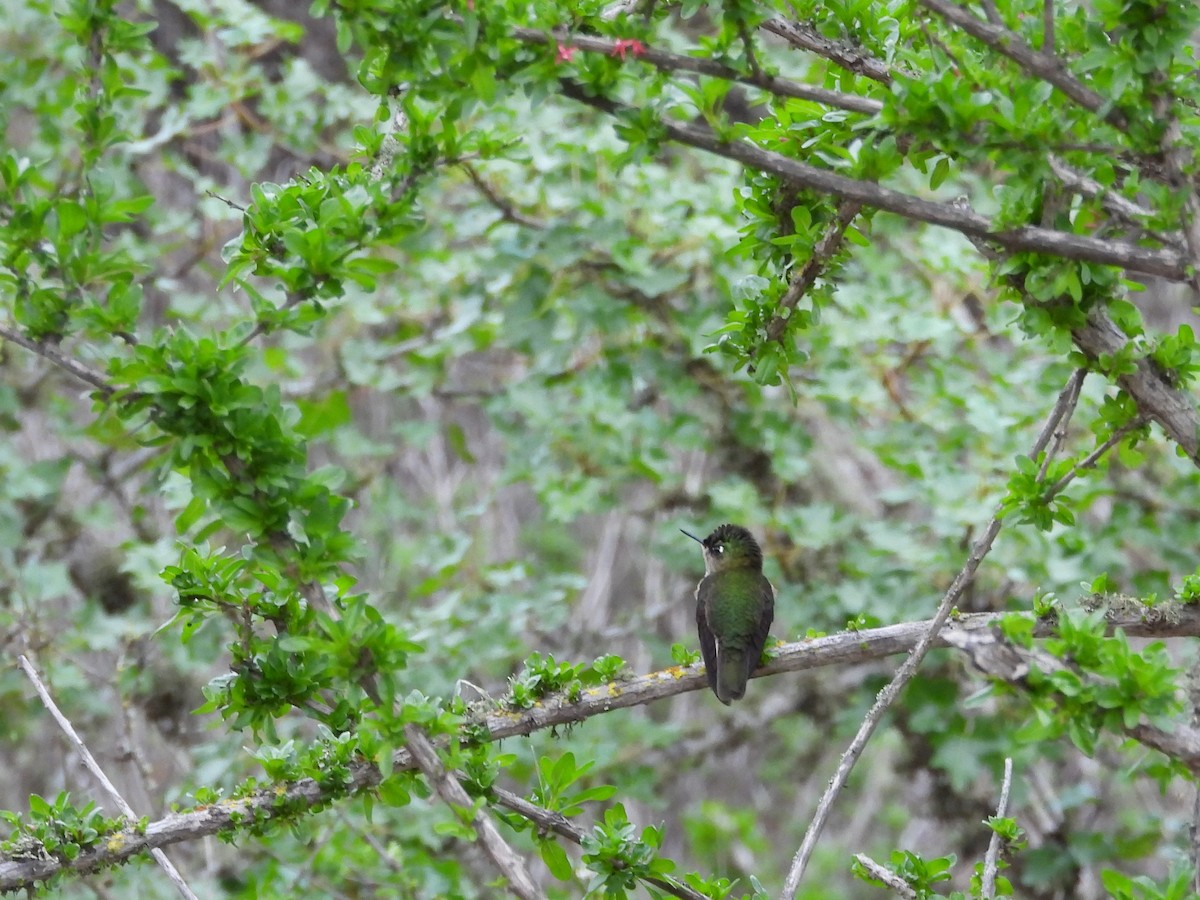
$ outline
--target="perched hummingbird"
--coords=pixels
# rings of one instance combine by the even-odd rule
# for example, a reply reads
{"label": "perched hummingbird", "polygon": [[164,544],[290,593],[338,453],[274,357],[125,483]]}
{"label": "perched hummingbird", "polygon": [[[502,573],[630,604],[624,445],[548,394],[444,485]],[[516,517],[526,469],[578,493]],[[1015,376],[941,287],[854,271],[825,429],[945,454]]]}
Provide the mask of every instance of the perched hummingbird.
{"label": "perched hummingbird", "polygon": [[683,533],[702,545],[706,571],[695,592],[698,632],[709,685],[720,701],[726,705],[743,697],[750,674],[757,668],[773,618],[774,594],[771,584],[762,573],[762,550],[748,530],[738,525],[722,524],[703,540],[682,529]]}

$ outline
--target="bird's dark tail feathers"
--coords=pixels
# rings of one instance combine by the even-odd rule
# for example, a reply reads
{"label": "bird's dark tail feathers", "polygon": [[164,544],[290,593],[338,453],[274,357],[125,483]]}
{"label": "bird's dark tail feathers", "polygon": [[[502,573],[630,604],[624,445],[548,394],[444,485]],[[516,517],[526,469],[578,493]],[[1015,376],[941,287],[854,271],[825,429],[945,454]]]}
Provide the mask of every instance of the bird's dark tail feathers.
{"label": "bird's dark tail feathers", "polygon": [[715,693],[720,701],[726,705],[744,696],[749,676],[758,660],[749,661],[744,650],[722,647],[717,656]]}

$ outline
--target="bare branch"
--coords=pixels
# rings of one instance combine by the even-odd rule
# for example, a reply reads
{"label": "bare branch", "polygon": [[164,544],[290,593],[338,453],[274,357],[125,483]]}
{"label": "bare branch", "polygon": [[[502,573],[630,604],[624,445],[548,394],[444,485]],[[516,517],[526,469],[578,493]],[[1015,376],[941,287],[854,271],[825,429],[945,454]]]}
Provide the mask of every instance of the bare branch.
{"label": "bare branch", "polygon": [[[107,776],[69,721],[57,706],[33,665],[24,654],[18,654],[18,665],[30,680],[41,701],[79,754],[83,763],[113,800],[124,815],[133,821],[139,817]],[[181,895],[189,900],[199,900],[161,849],[151,849],[151,855]]]}
{"label": "bare branch", "polygon": [[[1001,843],[1000,833],[993,831],[985,857],[981,883],[981,894],[987,900],[992,900],[995,896],[996,879],[998,872],[999,854]],[[1011,758],[1006,758],[1000,798],[997,808],[996,818],[1006,818],[1012,777],[1013,765]]]}
{"label": "bare branch", "polygon": [[[998,509],[972,548],[966,561],[943,596],[930,625],[889,683],[881,690],[855,736],[841,758],[830,783],[818,802],[816,810],[790,866],[781,895],[786,900],[795,896],[809,861],[832,810],[833,805],[845,786],[853,769],[883,716],[916,673],[925,657],[932,648],[951,610],[972,580],[981,562],[990,551],[1003,525]],[[1060,425],[1064,427],[1068,413],[1073,410],[1080,376],[1074,372],[1061,392],[1055,405],[1034,443],[1030,456],[1035,459],[1049,443],[1054,432]]]}
{"label": "bare branch", "polygon": [[[1049,467],[1053,459],[1061,449],[1066,440],[1067,432],[1066,423],[1070,420],[1078,401],[1087,373],[1087,369],[1078,369],[1068,383],[1068,388],[1060,397],[1063,411],[1058,415],[1062,426],[1055,429],[1053,433],[1054,444],[1043,460],[1037,477],[1039,482],[1044,481]],[[1056,493],[1061,489],[1057,487],[1050,493]]]}
{"label": "bare branch", "polygon": [[1055,17],[1054,0],[1043,0],[1043,30],[1041,51],[1044,55],[1052,57],[1055,55]]}
{"label": "bare branch", "polygon": [[464,162],[459,165],[482,196],[499,211],[503,220],[510,223],[537,230],[546,229],[545,223],[526,215],[516,208],[514,203],[501,195],[483,178],[475,167],[468,162]]}
{"label": "bare branch", "polygon": [[523,860],[506,842],[490,819],[479,810],[475,810],[473,801],[454,775],[444,768],[432,743],[416,724],[410,723],[405,726],[405,736],[411,755],[431,786],[446,805],[471,813],[471,822],[485,851],[506,878],[512,891],[523,900],[538,900],[544,896],[537,888],[528,872]]}
{"label": "bare branch", "polygon": [[855,47],[826,38],[809,25],[774,18],[762,22],[759,27],[782,38],[796,48],[816,54],[851,72],[885,84],[891,84],[892,76],[888,64]]}
{"label": "bare branch", "polygon": [[0,325],[0,339],[9,341],[27,349],[48,360],[94,388],[107,399],[116,391],[100,374],[94,372],[48,343],[34,341],[14,330]]}
{"label": "bare branch", "polygon": [[[659,119],[664,134],[674,140],[777,176],[796,186],[829,194],[911,219],[945,227],[1013,251],[1031,251],[1060,257],[1115,266],[1180,282],[1189,278],[1183,256],[1175,250],[1145,248],[1132,243],[1105,240],[1033,226],[994,232],[992,221],[963,204],[939,203],[825,170],[743,141],[725,142],[706,126]],[[610,99],[589,94],[582,86],[566,80],[559,82],[564,95],[612,115],[624,114],[629,108]]]}

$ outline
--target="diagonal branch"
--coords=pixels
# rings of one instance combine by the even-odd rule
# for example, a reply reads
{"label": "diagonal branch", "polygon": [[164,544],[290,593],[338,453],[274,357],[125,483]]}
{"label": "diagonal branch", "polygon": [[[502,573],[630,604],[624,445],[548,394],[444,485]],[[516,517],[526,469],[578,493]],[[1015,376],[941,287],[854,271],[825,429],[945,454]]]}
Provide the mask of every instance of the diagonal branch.
{"label": "diagonal branch", "polygon": [[[498,804],[535,823],[541,832],[550,831],[566,839],[580,846],[586,836],[585,832],[560,813],[540,807],[513,793],[501,788],[493,787],[492,792]],[[705,896],[688,886],[673,879],[649,876],[642,879],[662,891],[685,900],[706,900]]]}
{"label": "diagonal branch", "polygon": [[884,84],[892,83],[892,75],[888,64],[859,48],[833,40],[822,35],[812,26],[773,17],[759,24],[760,28],[782,38],[794,47],[820,56],[853,73]]}
{"label": "diagonal branch", "polygon": [[490,819],[474,806],[472,799],[453,774],[445,770],[431,741],[417,725],[410,723],[405,726],[405,736],[413,760],[442,801],[454,809],[461,810],[464,818],[467,814],[485,852],[506,878],[512,891],[523,900],[538,900],[544,896],[534,883],[521,857],[509,846]]}
{"label": "diagonal branch", "polygon": [[[310,778],[271,786],[247,795],[169,815],[140,829],[134,824],[103,838],[70,861],[57,858],[11,858],[0,862],[0,893],[36,884],[64,872],[83,874],[127,861],[154,848],[264,824],[380,785],[381,773],[373,763],[352,763],[343,780],[321,784]],[[700,663],[674,667],[584,690],[573,702],[561,694],[545,697],[530,709],[515,711],[485,709],[472,719],[484,741],[493,742],[556,726],[576,723],[620,709],[640,706],[692,691],[707,690],[707,679]],[[874,661],[911,650],[929,632],[932,619],[787,643],[771,648],[771,661],[754,672],[753,678]],[[1161,604],[1151,607],[1121,601],[1107,611],[1109,630],[1120,628],[1130,637],[1200,637],[1200,605]],[[936,648],[962,645],[962,635],[971,635],[976,644],[996,640],[992,627],[1007,614],[983,613],[957,616],[934,638]],[[1156,748],[1200,772],[1200,728],[1177,727],[1175,743]],[[407,748],[394,754],[394,770],[416,767]],[[1052,620],[1038,620],[1033,634],[1041,638],[1057,631]],[[1146,735],[1161,742],[1162,735]]]}
{"label": "diagonal branch", "polygon": [[1053,86],[1083,108],[1098,115],[1121,131],[1128,129],[1128,121],[1123,111],[1114,107],[1110,101],[1091,89],[1069,72],[1061,60],[1052,54],[1052,47],[1041,53],[1028,45],[1015,33],[996,23],[982,20],[952,0],[917,0],[921,5],[957,26],[992,49],[1017,63],[1021,68]]}
{"label": "diagonal branch", "polygon": [[[1175,441],[1195,465],[1200,466],[1200,419],[1193,394],[1173,382],[1151,359],[1140,354],[1135,358],[1134,369],[1117,376],[1116,381],[1134,399],[1141,414],[1159,424],[1170,438]],[[1129,340],[1102,307],[1096,306],[1088,311],[1086,324],[1072,331],[1073,342],[1091,360],[1100,361],[1106,358],[1115,358],[1126,350]]]}
{"label": "diagonal branch", "polygon": [[[674,141],[701,149],[778,177],[799,188],[809,189],[916,220],[948,228],[1016,252],[1032,252],[1113,266],[1183,282],[1189,277],[1183,255],[1173,249],[1141,247],[1132,243],[1106,240],[1032,226],[994,232],[991,220],[964,205],[930,201],[873,183],[844,176],[761,148],[747,141],[723,141],[707,126],[661,119],[657,122],[664,135]],[[565,79],[558,82],[563,95],[616,117],[632,114],[636,109],[609,99],[590,95],[583,86]]]}
{"label": "diagonal branch", "polygon": [[826,266],[830,258],[834,256],[842,246],[846,230],[861,210],[861,204],[855,201],[845,201],[839,205],[836,216],[829,224],[807,260],[793,274],[787,290],[779,302],[777,310],[766,328],[768,340],[779,341],[786,331],[788,319],[782,313],[792,310],[811,288]]}
{"label": "diagonal branch", "polygon": [[[794,857],[786,877],[781,896],[785,900],[794,897],[835,802],[848,781],[850,774],[884,715],[917,672],[926,655],[933,647],[951,610],[973,579],[978,568],[991,549],[1002,527],[1001,509],[997,509],[980,537],[976,540],[966,561],[943,596],[930,625],[889,683],[881,690],[855,736],[843,754],[826,790],[820,798],[812,820]],[[1074,410],[1079,393],[1079,387],[1087,372],[1081,370],[1072,374],[1033,444],[1029,458],[1036,459],[1048,446],[1056,429],[1066,426]]]}
{"label": "diagonal branch", "polygon": [[94,388],[107,399],[114,393],[114,388],[100,375],[48,343],[35,341],[9,328],[0,326],[0,339],[14,343],[48,360]]}

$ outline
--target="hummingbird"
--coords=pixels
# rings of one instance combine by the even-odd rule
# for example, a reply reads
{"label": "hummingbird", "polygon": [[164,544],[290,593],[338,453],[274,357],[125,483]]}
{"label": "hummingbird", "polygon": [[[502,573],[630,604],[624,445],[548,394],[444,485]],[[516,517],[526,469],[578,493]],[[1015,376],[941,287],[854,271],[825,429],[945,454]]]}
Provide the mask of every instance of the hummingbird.
{"label": "hummingbird", "polygon": [[734,524],[722,524],[703,539],[681,529],[684,534],[702,544],[706,573],[695,590],[697,627],[709,685],[719,700],[726,705],[743,697],[749,677],[758,666],[773,618],[774,590],[762,571],[762,551],[748,529]]}

